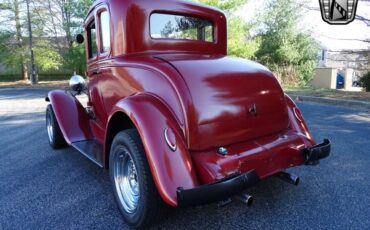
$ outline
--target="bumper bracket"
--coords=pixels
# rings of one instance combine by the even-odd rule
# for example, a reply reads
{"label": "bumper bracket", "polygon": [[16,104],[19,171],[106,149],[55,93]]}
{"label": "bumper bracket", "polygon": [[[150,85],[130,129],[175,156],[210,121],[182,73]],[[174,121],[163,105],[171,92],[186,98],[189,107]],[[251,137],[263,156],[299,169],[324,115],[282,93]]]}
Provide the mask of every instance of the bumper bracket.
{"label": "bumper bracket", "polygon": [[302,153],[305,160],[305,164],[308,165],[315,165],[319,163],[319,160],[327,157],[330,155],[331,147],[331,143],[328,139],[324,139],[324,142],[320,144],[314,146],[310,148],[306,148],[302,150]]}

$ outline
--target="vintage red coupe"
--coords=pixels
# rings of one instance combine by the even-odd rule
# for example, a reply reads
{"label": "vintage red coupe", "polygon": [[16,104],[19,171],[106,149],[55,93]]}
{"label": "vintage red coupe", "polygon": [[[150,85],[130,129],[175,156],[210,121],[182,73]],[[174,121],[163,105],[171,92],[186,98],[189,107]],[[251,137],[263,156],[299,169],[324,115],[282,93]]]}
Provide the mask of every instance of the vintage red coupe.
{"label": "vintage red coupe", "polygon": [[[265,67],[255,62],[227,56],[227,32],[225,15],[217,9],[183,0],[96,0],[89,12],[84,24],[85,36],[80,35],[77,40],[81,43],[85,40],[87,57],[87,85],[81,76],[73,76],[70,83],[71,91],[56,90],[49,93],[46,99],[50,103],[47,108],[46,119],[49,142],[53,148],[72,146],[99,166],[109,170],[116,200],[126,222],[133,227],[149,226],[166,212],[168,206],[177,207],[224,201],[235,197],[249,205],[252,199],[244,191],[260,180],[274,175],[294,184],[298,183],[299,178],[283,171],[288,168],[304,164],[315,165],[330,154],[330,143],[327,139],[321,144],[316,144],[297,106],[283,91],[274,75]],[[83,106],[74,96],[83,93],[88,95],[87,106]]]}

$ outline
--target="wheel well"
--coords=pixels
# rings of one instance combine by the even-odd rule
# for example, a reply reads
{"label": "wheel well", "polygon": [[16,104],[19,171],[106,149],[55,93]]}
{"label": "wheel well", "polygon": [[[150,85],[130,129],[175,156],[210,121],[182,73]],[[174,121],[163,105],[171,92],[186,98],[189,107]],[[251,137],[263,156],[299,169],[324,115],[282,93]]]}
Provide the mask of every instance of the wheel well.
{"label": "wheel well", "polygon": [[121,112],[116,112],[118,113],[114,114],[112,118],[110,119],[107,131],[106,139],[105,144],[105,168],[109,169],[109,160],[110,150],[114,137],[120,132],[127,129],[135,128],[135,126],[131,120],[125,113]]}

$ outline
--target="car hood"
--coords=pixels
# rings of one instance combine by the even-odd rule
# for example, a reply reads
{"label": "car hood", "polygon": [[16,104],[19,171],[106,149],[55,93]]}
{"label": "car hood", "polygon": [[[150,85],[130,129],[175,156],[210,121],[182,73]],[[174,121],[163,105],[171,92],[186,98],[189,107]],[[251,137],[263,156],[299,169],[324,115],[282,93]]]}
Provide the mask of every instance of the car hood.
{"label": "car hood", "polygon": [[267,68],[257,63],[247,60],[222,56],[194,55],[163,55],[156,57],[168,63],[179,72],[188,87],[192,100],[192,104],[188,106],[189,148],[192,150],[202,150],[219,147],[256,138],[286,129],[289,125],[288,113],[284,94],[277,80]]}

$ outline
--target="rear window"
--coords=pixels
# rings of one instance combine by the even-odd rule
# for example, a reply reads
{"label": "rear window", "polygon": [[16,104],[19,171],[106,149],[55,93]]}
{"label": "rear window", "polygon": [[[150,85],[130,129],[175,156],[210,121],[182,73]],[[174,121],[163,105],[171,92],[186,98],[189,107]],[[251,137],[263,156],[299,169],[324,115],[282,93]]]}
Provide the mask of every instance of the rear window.
{"label": "rear window", "polygon": [[214,30],[212,22],[208,20],[195,17],[176,15],[155,13],[151,15],[150,22],[150,33],[152,38],[157,39],[162,39],[185,40],[192,40],[210,42],[214,42],[213,30]]}

